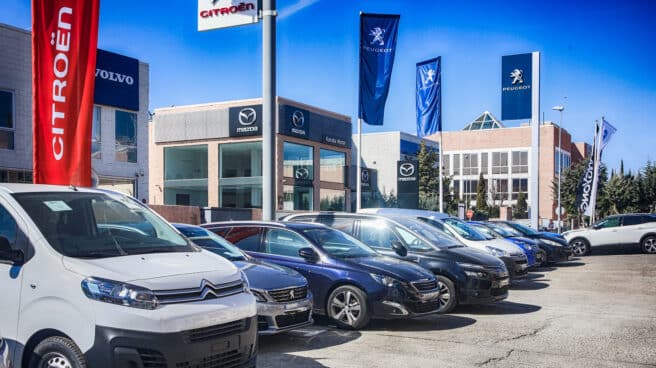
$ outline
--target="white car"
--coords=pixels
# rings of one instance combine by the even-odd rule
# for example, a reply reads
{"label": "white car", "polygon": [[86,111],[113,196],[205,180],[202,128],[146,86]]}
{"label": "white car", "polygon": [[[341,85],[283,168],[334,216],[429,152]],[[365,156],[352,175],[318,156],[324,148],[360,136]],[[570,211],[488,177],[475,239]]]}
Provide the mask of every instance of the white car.
{"label": "white car", "polygon": [[255,367],[257,330],[256,301],[249,289],[248,280],[234,265],[224,258],[195,246],[159,216],[134,199],[115,192],[69,187],[26,184],[0,184],[0,330],[5,340],[13,342],[5,348],[9,367],[199,367],[207,363],[239,362],[238,367]]}
{"label": "white car", "polygon": [[656,254],[656,214],[624,214],[610,216],[601,220],[589,228],[568,231],[562,234],[571,246],[574,254],[578,256],[586,255],[590,253],[592,248],[597,246],[612,245],[639,245],[644,253]]}
{"label": "white car", "polygon": [[8,359],[7,352],[8,348],[6,343],[2,337],[1,333],[0,336],[0,368],[8,368],[8,364],[7,359]]}

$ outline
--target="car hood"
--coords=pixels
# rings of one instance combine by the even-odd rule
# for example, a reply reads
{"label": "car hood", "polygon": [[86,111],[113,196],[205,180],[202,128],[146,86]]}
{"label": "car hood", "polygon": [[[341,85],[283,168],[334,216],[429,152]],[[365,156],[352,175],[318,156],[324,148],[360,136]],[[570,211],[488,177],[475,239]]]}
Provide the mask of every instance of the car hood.
{"label": "car hood", "polygon": [[363,268],[366,272],[391,276],[405,282],[410,282],[425,279],[433,279],[434,277],[432,273],[413,263],[395,258],[386,256],[373,256],[369,257],[364,257],[340,260],[354,269],[363,270]]}
{"label": "car hood", "polygon": [[157,253],[95,259],[86,259],[63,257],[63,264],[66,269],[86,277],[96,277],[134,284],[154,290],[166,290],[190,288],[198,287],[204,279],[215,284],[220,284],[240,280],[237,267],[225,259],[208,251],[193,252]]}
{"label": "car hood", "polygon": [[249,281],[251,288],[262,290],[273,290],[305,285],[307,284],[306,279],[299,273],[291,269],[255,260],[247,261],[235,261],[235,265],[245,273]]}
{"label": "car hood", "polygon": [[500,267],[505,264],[498,258],[478,249],[467,247],[460,247],[458,248],[453,248],[440,250],[435,252],[436,255],[443,255],[456,262],[480,265],[486,267]]}

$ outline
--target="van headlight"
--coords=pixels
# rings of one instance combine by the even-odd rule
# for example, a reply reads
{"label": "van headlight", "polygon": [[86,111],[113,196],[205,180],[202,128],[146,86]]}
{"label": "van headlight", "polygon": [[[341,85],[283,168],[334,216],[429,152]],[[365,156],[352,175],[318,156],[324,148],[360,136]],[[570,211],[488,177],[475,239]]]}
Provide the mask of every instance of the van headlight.
{"label": "van headlight", "polygon": [[491,254],[498,257],[509,256],[509,254],[505,251],[501,249],[489,246],[486,246],[487,251]]}
{"label": "van headlight", "polygon": [[153,291],[142,287],[120,282],[94,277],[90,277],[83,280],[81,284],[84,294],[90,299],[108,303],[137,308],[153,310],[159,307],[159,302]]}

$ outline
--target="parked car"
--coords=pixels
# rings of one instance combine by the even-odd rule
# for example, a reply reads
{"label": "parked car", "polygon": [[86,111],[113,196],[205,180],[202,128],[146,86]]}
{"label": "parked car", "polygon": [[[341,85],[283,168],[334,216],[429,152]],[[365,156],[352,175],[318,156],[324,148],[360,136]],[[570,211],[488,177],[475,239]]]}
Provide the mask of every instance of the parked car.
{"label": "parked car", "polygon": [[1,334],[0,335],[0,368],[7,368],[9,367],[8,358],[8,347]]}
{"label": "parked car", "polygon": [[415,262],[434,273],[437,278],[440,289],[440,304],[439,313],[448,313],[460,304],[479,304],[495,302],[507,298],[509,281],[509,275],[504,263],[497,258],[465,246],[454,238],[439,230],[412,218],[399,216],[386,217],[374,215],[343,213],[320,213],[297,214],[285,217],[284,221],[305,222],[316,222],[339,229],[357,238],[380,253]]}
{"label": "parked car", "polygon": [[631,213],[633,214],[614,215],[600,220],[589,228],[568,231],[563,234],[568,243],[571,245],[574,254],[581,256],[589,254],[593,247],[607,245],[639,245],[644,253],[656,254],[656,214],[645,214]]}
{"label": "parked car", "polygon": [[511,221],[495,221],[497,220],[489,222],[497,224],[510,231],[515,231],[525,237],[538,241],[538,246],[547,253],[547,264],[555,264],[561,262],[568,261],[572,254],[572,248],[570,247],[565,239],[551,235],[552,233],[539,232],[527,226]]}
{"label": "parked car", "polygon": [[536,241],[523,237],[518,233],[509,231],[496,224],[485,222],[468,222],[468,224],[480,232],[490,236],[505,239],[512,242],[523,250],[527,257],[529,267],[537,267],[546,264],[546,252],[539,247]]}
{"label": "parked car", "polygon": [[435,277],[428,271],[412,263],[381,255],[358,240],[340,231],[319,224],[260,222],[226,222],[202,225],[228,240],[255,258],[294,269],[306,277],[314,297],[314,313],[326,315],[343,328],[358,329],[365,327],[372,318],[405,318],[436,313],[439,307],[439,289]]}
{"label": "parked car", "polygon": [[224,258],[193,245],[162,218],[135,200],[122,194],[82,188],[26,184],[0,184],[0,331],[15,345],[8,354],[11,367],[198,367],[210,361],[218,365],[230,362],[239,367],[255,367],[257,334],[256,303],[243,272]]}
{"label": "parked car", "polygon": [[313,321],[311,314],[313,304],[307,281],[302,275],[292,269],[257,260],[251,257],[229,242],[210,231],[198,226],[182,224],[173,224],[175,228],[197,245],[206,250],[222,256],[232,262],[245,273],[249,281],[251,291],[257,300],[258,322],[258,333],[262,335],[268,335],[312,325]]}

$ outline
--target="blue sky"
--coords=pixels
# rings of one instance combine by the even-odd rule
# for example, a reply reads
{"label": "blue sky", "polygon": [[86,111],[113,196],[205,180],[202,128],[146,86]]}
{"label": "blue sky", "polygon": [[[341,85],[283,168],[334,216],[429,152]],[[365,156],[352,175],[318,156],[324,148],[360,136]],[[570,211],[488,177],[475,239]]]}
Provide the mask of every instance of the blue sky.
{"label": "blue sky", "polygon": [[[365,132],[393,130],[415,133],[414,91],[416,62],[442,55],[443,130],[459,130],[487,109],[500,119],[501,113],[500,81],[501,55],[538,51],[542,52],[541,107],[546,119],[558,122],[560,116],[550,108],[565,101],[564,124],[576,141],[591,141],[594,121],[603,115],[619,129],[604,153],[604,163],[617,168],[622,157],[626,167],[635,170],[656,157],[653,150],[656,128],[651,115],[656,113],[656,74],[652,65],[656,57],[656,2],[647,0],[585,2],[581,1],[540,1],[492,0],[488,1],[278,0],[278,95],[352,116],[357,116],[358,56],[358,12],[396,13],[401,15],[398,45],[383,127],[365,126]],[[196,31],[197,0],[178,0],[155,3],[130,0],[101,0],[99,47],[137,58],[150,64],[150,108],[257,97],[261,96],[261,25],[252,25],[200,33]],[[30,29],[30,2],[25,0],[3,0],[0,22],[23,28]],[[506,126],[517,126],[521,121],[505,121]]]}

